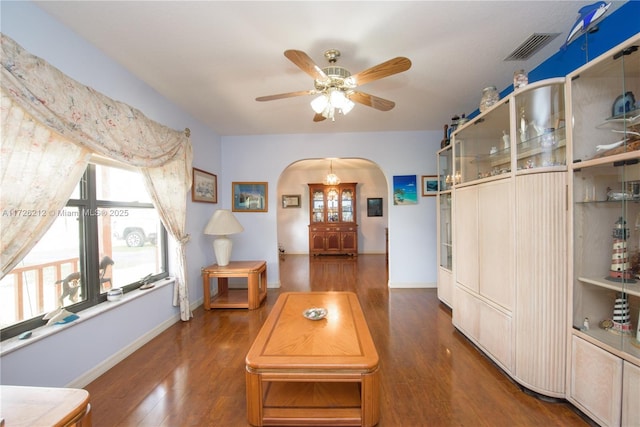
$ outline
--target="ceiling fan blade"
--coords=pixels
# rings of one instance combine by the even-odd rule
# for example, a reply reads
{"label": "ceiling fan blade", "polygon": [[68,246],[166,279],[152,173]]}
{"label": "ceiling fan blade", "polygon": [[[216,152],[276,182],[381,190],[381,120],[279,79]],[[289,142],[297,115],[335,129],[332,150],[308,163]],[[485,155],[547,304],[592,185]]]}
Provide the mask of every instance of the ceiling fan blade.
{"label": "ceiling fan blade", "polygon": [[348,98],[355,102],[374,108],[381,111],[389,111],[395,107],[395,103],[392,101],[361,92],[355,92],[349,93]]}
{"label": "ceiling fan blade", "polygon": [[287,50],[283,53],[287,58],[301,69],[312,77],[317,80],[325,80],[329,78],[322,70],[305,52],[297,50]]}
{"label": "ceiling fan blade", "polygon": [[358,86],[389,76],[408,70],[411,66],[411,62],[408,58],[402,57],[397,57],[355,74],[346,79],[353,87]]}
{"label": "ceiling fan blade", "polygon": [[317,92],[314,90],[308,90],[304,91],[301,91],[285,93],[266,96],[258,97],[257,96],[256,101],[268,101],[287,98],[293,97],[300,96],[315,94]]}
{"label": "ceiling fan blade", "polygon": [[326,120],[326,116],[325,118],[322,114],[318,114],[316,113],[313,119],[314,122],[320,122]]}

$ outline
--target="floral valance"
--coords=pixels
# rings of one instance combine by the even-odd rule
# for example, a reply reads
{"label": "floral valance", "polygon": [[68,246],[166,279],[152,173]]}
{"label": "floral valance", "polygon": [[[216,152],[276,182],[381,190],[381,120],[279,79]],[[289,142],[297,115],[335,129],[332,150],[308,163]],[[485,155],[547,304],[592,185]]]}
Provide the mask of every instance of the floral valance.
{"label": "floral valance", "polygon": [[2,53],[1,58],[2,64],[0,81],[5,94],[37,120],[78,145],[84,146],[104,156],[118,160],[130,165],[141,167],[155,167],[163,165],[180,154],[189,142],[184,132],[171,129],[147,118],[138,110],[121,102],[116,101],[74,80],[42,59],[29,53],[10,38],[2,33],[1,37]]}
{"label": "floral valance", "polygon": [[10,38],[1,33],[0,116],[1,120],[0,169],[0,209],[4,212],[43,212],[39,216],[0,215],[0,227],[4,232],[0,245],[0,279],[24,258],[55,220],[55,215],[45,214],[59,211],[64,206],[85,169],[91,153],[95,153],[138,168],[145,178],[147,188],[165,227],[177,244],[177,265],[174,304],[180,306],[181,318],[188,321],[191,317],[186,272],[186,244],[190,238],[186,231],[186,197],[191,185],[192,147],[187,133],[171,129],[147,118],[139,111],[123,103],[114,100],[72,79],[45,61],[27,52]]}

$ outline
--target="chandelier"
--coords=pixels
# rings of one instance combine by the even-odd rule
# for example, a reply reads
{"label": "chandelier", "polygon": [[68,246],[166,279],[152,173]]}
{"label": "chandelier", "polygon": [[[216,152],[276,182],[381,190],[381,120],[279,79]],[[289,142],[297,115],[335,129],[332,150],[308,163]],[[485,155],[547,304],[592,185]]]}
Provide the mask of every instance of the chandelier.
{"label": "chandelier", "polygon": [[336,185],[340,184],[341,180],[340,179],[337,175],[333,173],[332,166],[332,162],[331,160],[330,167],[330,171],[329,173],[325,178],[323,182],[326,185]]}

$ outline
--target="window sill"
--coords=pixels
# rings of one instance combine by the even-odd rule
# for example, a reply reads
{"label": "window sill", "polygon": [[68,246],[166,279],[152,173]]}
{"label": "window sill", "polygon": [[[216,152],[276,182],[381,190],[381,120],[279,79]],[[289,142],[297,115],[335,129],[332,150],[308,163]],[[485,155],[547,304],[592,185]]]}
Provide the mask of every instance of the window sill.
{"label": "window sill", "polygon": [[64,324],[55,324],[41,327],[31,330],[32,334],[30,338],[22,339],[15,337],[10,338],[0,343],[0,356],[3,356],[45,338],[99,315],[143,296],[156,290],[174,283],[176,278],[168,277],[157,281],[156,280],[154,288],[143,290],[137,289],[126,293],[120,300],[114,301],[106,301],[79,312],[77,314],[79,318],[71,322]]}

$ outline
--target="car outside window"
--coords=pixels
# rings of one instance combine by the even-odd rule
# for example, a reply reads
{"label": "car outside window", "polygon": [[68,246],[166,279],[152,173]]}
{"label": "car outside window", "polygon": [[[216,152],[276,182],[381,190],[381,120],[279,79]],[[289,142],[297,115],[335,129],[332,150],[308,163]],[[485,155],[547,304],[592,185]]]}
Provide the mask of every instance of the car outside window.
{"label": "car outside window", "polygon": [[91,163],[74,191],[65,208],[56,213],[56,220],[45,235],[19,264],[0,281],[0,323],[3,340],[44,324],[43,315],[60,307],[74,313],[105,301],[108,290],[121,287],[126,292],[140,286],[143,279],[166,277],[167,254],[165,230],[145,188],[142,175],[137,171],[110,164]]}

